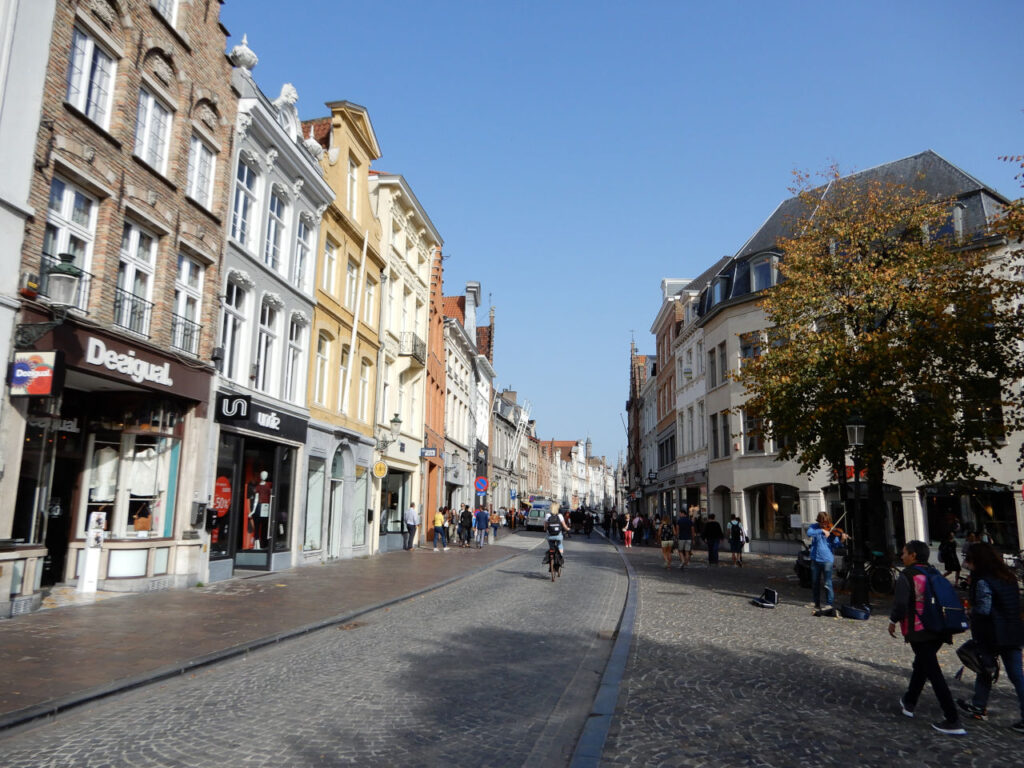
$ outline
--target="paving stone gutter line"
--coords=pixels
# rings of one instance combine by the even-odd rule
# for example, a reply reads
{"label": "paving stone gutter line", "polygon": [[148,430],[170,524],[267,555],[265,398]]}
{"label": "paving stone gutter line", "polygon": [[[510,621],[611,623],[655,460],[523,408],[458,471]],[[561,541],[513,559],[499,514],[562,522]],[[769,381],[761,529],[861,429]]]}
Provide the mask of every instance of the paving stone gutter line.
{"label": "paving stone gutter line", "polygon": [[21,726],[36,720],[53,716],[95,701],[193,671],[197,669],[243,655],[267,646],[272,645],[322,629],[347,623],[361,616],[431,592],[468,577],[482,572],[494,566],[518,556],[517,552],[433,584],[387,600],[365,606],[353,611],[249,641],[201,656],[98,686],[44,703],[0,715],[0,732]]}
{"label": "paving stone gutter line", "polygon": [[639,581],[633,566],[620,547],[611,542],[623,563],[628,577],[627,596],[616,633],[616,639],[599,686],[591,711],[575,749],[570,764],[570,768],[597,768],[600,764],[604,747],[611,725],[634,636]]}

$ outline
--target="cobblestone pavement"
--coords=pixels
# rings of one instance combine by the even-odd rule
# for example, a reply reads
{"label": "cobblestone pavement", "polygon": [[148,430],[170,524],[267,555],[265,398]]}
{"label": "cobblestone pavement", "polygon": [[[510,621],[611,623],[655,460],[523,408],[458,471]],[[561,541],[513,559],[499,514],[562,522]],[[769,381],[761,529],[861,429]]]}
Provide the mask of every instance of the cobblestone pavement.
{"label": "cobblestone pavement", "polygon": [[541,534],[516,534],[499,543],[521,549],[522,554],[446,587],[363,616],[348,624],[319,631],[180,677],[80,708],[45,723],[13,730],[0,743],[0,761],[6,768],[132,766],[369,766],[565,766],[590,709],[626,595],[627,582],[620,558],[602,539],[574,539],[567,544],[567,570],[556,584],[541,566]]}
{"label": "cobblestone pavement", "polygon": [[[703,552],[695,553],[695,568],[663,570],[659,551],[653,547],[624,550],[637,571],[640,598],[634,640],[601,766],[885,766],[1024,766],[1024,739],[1008,728],[1020,715],[1010,684],[1001,678],[992,693],[989,722],[965,721],[966,738],[937,734],[929,724],[943,718],[934,696],[927,684],[913,720],[901,716],[897,703],[908,682],[912,655],[910,647],[886,634],[889,601],[880,601],[870,621],[816,618],[807,606],[811,593],[791,580],[793,558],[748,556],[742,569],[725,564],[709,569]],[[968,671],[961,683],[951,678],[959,667],[952,646],[946,646],[939,657],[955,697],[969,695],[974,678]],[[768,585],[780,591],[782,603],[772,611],[749,604]]]}

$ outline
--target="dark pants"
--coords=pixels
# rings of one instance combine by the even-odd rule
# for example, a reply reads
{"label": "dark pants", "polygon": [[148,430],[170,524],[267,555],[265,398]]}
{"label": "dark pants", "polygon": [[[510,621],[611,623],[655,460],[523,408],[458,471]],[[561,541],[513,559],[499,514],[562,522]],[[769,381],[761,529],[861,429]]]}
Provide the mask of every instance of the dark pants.
{"label": "dark pants", "polygon": [[903,700],[906,707],[910,710],[914,710],[926,681],[930,683],[947,720],[955,721],[959,719],[958,711],[937,659],[937,654],[943,644],[942,640],[927,641],[910,643],[914,656],[911,676],[908,688]]}
{"label": "dark pants", "polygon": [[403,548],[409,550],[413,549],[417,525],[406,523],[407,531],[407,538]]}
{"label": "dark pants", "polygon": [[710,539],[707,541],[708,555],[708,560],[709,564],[718,564],[719,560],[719,548],[721,541],[720,539]]}

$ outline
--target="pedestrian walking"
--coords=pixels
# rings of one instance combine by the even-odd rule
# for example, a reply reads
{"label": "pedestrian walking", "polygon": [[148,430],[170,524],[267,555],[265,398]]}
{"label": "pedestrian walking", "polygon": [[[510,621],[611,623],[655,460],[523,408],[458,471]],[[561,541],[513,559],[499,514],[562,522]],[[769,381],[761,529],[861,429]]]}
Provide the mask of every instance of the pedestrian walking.
{"label": "pedestrian walking", "polygon": [[474,517],[467,504],[463,504],[460,516],[460,528],[463,548],[469,548],[472,540],[472,533],[474,522]]}
{"label": "pedestrian walking", "polygon": [[671,564],[672,552],[675,541],[675,528],[672,524],[668,516],[664,516],[661,520],[658,532],[664,565],[664,569],[671,569]]}
{"label": "pedestrian walking", "polygon": [[479,507],[474,517],[474,523],[476,531],[476,542],[477,548],[482,548],[486,543],[487,530],[489,523],[489,515],[487,511]]}
{"label": "pedestrian walking", "polygon": [[945,570],[943,575],[948,578],[951,573],[955,574],[953,584],[959,586],[961,582],[961,563],[957,551],[958,547],[955,537],[955,531],[951,529],[948,532],[946,537],[940,544],[938,550],[939,557]]}
{"label": "pedestrian walking", "polygon": [[449,551],[447,533],[445,526],[445,512],[443,508],[439,508],[434,515],[434,525],[433,552],[439,552],[439,543],[444,551]]}
{"label": "pedestrian walking", "polygon": [[411,502],[405,514],[405,521],[407,533],[407,538],[403,548],[407,551],[411,551],[414,546],[416,531],[420,521],[414,502]]}
{"label": "pedestrian walking", "polygon": [[901,552],[901,559],[904,566],[903,574],[896,581],[894,599],[888,629],[890,636],[896,638],[896,627],[900,627],[905,642],[910,644],[914,657],[911,675],[907,690],[899,699],[902,715],[914,718],[914,711],[926,681],[930,683],[944,714],[944,720],[931,724],[935,730],[950,735],[966,735],[959,718],[959,713],[936,656],[942,645],[952,642],[951,634],[931,632],[925,629],[922,621],[927,583],[926,568],[930,553],[928,545],[920,541],[913,540],[906,543]]}
{"label": "pedestrian walking", "polygon": [[828,512],[820,512],[817,516],[816,521],[808,527],[807,534],[810,539],[810,553],[811,581],[814,609],[818,611],[822,611],[821,596],[821,587],[824,583],[825,597],[825,612],[834,611],[834,593],[832,576],[835,551],[841,547],[846,535],[840,536],[833,528],[831,517]]}
{"label": "pedestrian walking", "polygon": [[710,513],[703,527],[703,535],[707,544],[709,565],[718,565],[719,561],[719,548],[724,535],[721,525],[718,522],[714,513]]}
{"label": "pedestrian walking", "polygon": [[742,558],[743,549],[747,539],[746,534],[742,526],[739,516],[734,514],[728,525],[728,536],[733,565],[740,567],[743,565]]}
{"label": "pedestrian walking", "polygon": [[[1024,734],[1024,671],[1022,667],[1022,647],[1024,643],[1024,623],[1021,619],[1018,584],[1014,573],[988,543],[977,543],[972,546],[964,565],[970,573],[971,634],[982,655],[994,660],[997,655],[1002,661],[1005,674],[1013,686],[1017,695],[1020,719],[1011,726],[1014,731]],[[957,706],[974,719],[988,720],[987,706],[994,678],[983,670],[977,674],[972,700],[957,699]]]}
{"label": "pedestrian walking", "polygon": [[496,511],[492,510],[490,514],[489,519],[491,530],[491,542],[496,543],[498,531],[501,523],[501,515]]}
{"label": "pedestrian walking", "polygon": [[680,569],[683,569],[690,564],[690,560],[692,552],[693,538],[693,522],[689,515],[689,508],[685,505],[681,508],[680,513],[675,522],[675,526],[677,542],[676,548],[678,552],[680,561]]}
{"label": "pedestrian walking", "polygon": [[632,534],[633,528],[631,524],[630,515],[625,513],[622,532],[624,547],[628,548],[632,546]]}

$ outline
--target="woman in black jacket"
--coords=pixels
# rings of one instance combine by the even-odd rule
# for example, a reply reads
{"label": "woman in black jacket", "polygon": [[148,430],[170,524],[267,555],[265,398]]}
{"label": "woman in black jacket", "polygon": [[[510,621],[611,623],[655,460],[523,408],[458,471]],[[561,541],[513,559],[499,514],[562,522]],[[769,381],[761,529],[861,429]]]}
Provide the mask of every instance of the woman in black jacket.
{"label": "woman in black jacket", "polygon": [[[983,651],[1001,657],[1005,674],[1015,688],[1022,718],[1012,725],[1013,730],[1024,734],[1024,672],[1022,668],[1022,647],[1024,643],[1024,624],[1021,620],[1019,590],[1016,578],[989,543],[978,543],[972,545],[964,564],[970,572],[971,635]],[[976,679],[973,699],[969,702],[963,699],[957,701],[959,708],[976,719],[987,720],[986,706],[992,688],[992,677],[980,672]]]}

